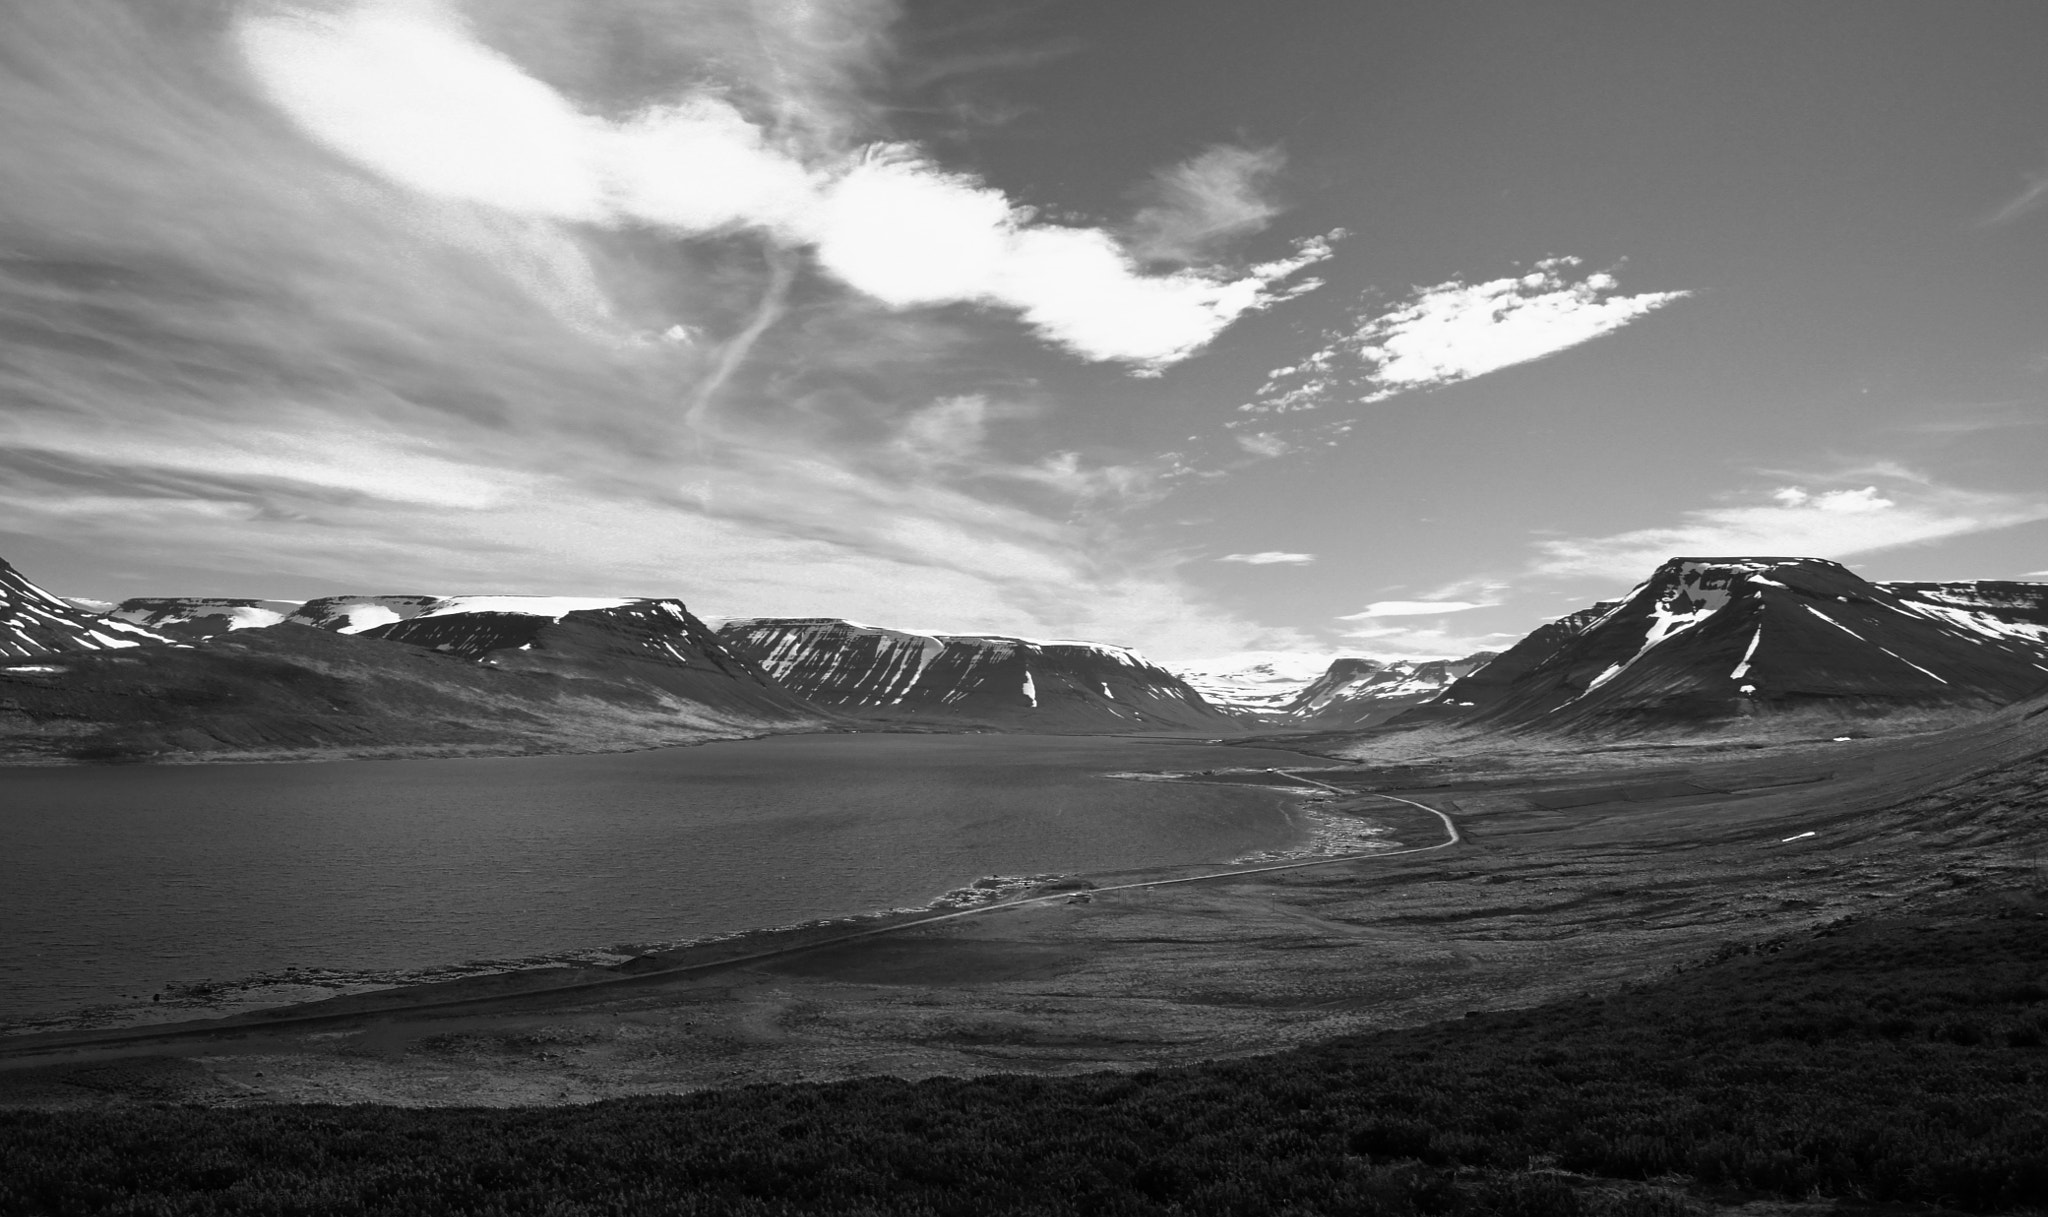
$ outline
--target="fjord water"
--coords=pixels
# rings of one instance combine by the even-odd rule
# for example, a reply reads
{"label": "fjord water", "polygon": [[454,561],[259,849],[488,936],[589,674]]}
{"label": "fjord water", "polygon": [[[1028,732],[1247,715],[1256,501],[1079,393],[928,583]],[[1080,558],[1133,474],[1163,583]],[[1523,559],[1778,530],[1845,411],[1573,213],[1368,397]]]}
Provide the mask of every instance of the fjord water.
{"label": "fjord water", "polygon": [[1292,752],[1097,737],[860,734],[795,736],[611,755],[239,765],[0,769],[0,1019],[34,1017],[204,979],[226,980],[292,966],[372,971],[519,957],[620,943],[669,941],[920,904],[985,875],[1089,871],[1217,861],[1299,842],[1306,827],[1284,796],[1249,788],[1107,780],[1109,771],[1319,764]]}

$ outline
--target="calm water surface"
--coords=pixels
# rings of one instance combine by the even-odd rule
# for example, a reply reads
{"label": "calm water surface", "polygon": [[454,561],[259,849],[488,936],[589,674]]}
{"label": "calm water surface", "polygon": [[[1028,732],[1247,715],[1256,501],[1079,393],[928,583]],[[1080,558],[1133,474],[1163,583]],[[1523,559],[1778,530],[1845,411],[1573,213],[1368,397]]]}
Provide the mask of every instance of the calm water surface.
{"label": "calm water surface", "polygon": [[525,956],[626,942],[667,941],[922,903],[985,875],[1099,870],[1223,860],[1300,841],[1306,826],[1282,796],[1256,790],[1105,780],[1104,771],[1319,764],[1299,754],[1165,742],[1008,735],[810,735],[614,755],[217,766],[0,769],[0,1019],[46,1014],[202,979],[226,980],[289,966],[376,970]]}

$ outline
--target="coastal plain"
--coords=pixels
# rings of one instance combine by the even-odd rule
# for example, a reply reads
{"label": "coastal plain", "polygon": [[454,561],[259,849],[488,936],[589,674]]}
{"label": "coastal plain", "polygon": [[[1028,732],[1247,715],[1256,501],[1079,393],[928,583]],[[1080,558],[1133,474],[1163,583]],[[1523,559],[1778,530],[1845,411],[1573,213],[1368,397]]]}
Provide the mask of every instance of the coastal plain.
{"label": "coastal plain", "polygon": [[[1128,1070],[1263,1053],[1330,1038],[1530,1005],[1668,973],[1739,945],[1790,939],[1963,889],[2040,881],[2024,840],[2048,788],[2047,705],[2035,699],[1973,725],[1915,736],[1567,749],[1532,737],[1494,735],[1483,748],[1415,732],[1349,738],[1301,768],[1327,816],[1363,818],[1386,830],[1365,853],[1286,866],[1190,868],[1063,877],[964,914],[756,935],[628,960],[464,979],[178,1025],[9,1037],[0,1047],[0,1106],[86,1109],[165,1100],[231,1105],[289,1102],[496,1105],[575,1102],[783,1081]],[[1181,781],[1289,782],[1287,774],[1249,768],[1171,775]]]}

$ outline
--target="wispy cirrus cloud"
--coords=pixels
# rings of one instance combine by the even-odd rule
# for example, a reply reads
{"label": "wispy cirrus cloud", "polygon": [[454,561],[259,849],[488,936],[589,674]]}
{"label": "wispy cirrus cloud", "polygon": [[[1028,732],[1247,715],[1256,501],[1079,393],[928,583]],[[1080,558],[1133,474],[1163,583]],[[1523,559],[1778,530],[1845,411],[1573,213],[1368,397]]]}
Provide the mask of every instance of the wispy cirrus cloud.
{"label": "wispy cirrus cloud", "polygon": [[[246,15],[237,30],[249,66],[276,104],[323,144],[391,181],[427,194],[554,220],[612,227],[647,225],[684,236],[743,229],[782,245],[810,249],[820,267],[846,285],[897,308],[976,303],[1012,311],[1040,336],[1088,360],[1120,362],[1151,373],[1193,354],[1240,317],[1288,296],[1280,284],[1320,258],[1305,246],[1290,258],[1238,270],[1205,261],[1167,273],[1147,273],[1108,229],[1049,223],[970,175],[945,169],[916,147],[884,141],[819,148],[813,123],[797,132],[749,117],[725,97],[705,90],[647,105],[617,120],[588,110],[478,39],[453,8],[423,0],[363,0],[338,11],[290,8]],[[1166,174],[1180,194],[1149,214],[1148,239],[1192,248],[1245,229],[1256,172],[1235,152],[1222,151]]]}
{"label": "wispy cirrus cloud", "polygon": [[2028,174],[2022,189],[1979,222],[1979,227],[1993,227],[2013,222],[2037,210],[2048,203],[2048,170]]}
{"label": "wispy cirrus cloud", "polygon": [[1296,364],[1273,370],[1253,400],[1240,408],[1254,418],[1240,421],[1238,427],[1259,426],[1262,420],[1336,404],[1377,402],[1405,393],[1439,388],[1564,351],[1615,331],[1689,294],[1683,290],[1620,295],[1617,277],[1605,271],[1574,278],[1581,259],[1561,257],[1542,260],[1525,274],[1471,284],[1456,279],[1415,290],[1406,303],[1331,336],[1326,344]]}
{"label": "wispy cirrus cloud", "polygon": [[1891,484],[1842,485],[1831,488],[1790,485],[1715,506],[1686,512],[1678,524],[1637,529],[1600,536],[1539,540],[1529,573],[1544,576],[1585,576],[1634,581],[1673,556],[1799,556],[1841,558],[2012,526],[2048,518],[2048,496],[1973,491],[1942,485],[1896,466],[1887,466]]}
{"label": "wispy cirrus cloud", "polygon": [[1141,259],[1199,264],[1212,258],[1223,243],[1263,229],[1284,210],[1272,195],[1274,183],[1286,162],[1278,147],[1253,148],[1224,144],[1211,147],[1181,163],[1157,171],[1142,193],[1148,200],[1129,223],[1131,248]]}
{"label": "wispy cirrus cloud", "polygon": [[1317,556],[1313,554],[1279,551],[1261,551],[1248,553],[1233,553],[1214,559],[1218,562],[1243,564],[1256,566],[1279,565],[1309,565],[1317,560]]}
{"label": "wispy cirrus cloud", "polygon": [[[11,339],[0,373],[0,542],[59,556],[47,577],[73,592],[275,594],[417,588],[678,594],[709,612],[831,614],[1046,636],[1093,637],[1190,654],[1298,641],[1212,607],[1162,558],[1081,509],[1142,499],[1149,470],[1023,433],[1042,404],[974,388],[962,366],[993,310],[1134,368],[1209,334],[1219,315],[1128,293],[1221,292],[1222,308],[1256,307],[1266,271],[1144,275],[1103,229],[1047,225],[1005,196],[899,145],[869,146],[876,112],[861,91],[884,54],[889,4],[760,5],[740,0],[469,6],[465,23],[435,4],[253,4],[227,15],[205,0],[77,0],[12,9],[0,72],[0,158],[18,174],[0,198],[0,323]],[[898,188],[932,193],[931,215],[979,214],[955,245],[919,246],[952,230],[899,234],[917,266],[855,269],[868,228],[889,226]],[[1066,263],[1024,240],[1075,234],[1120,276],[1096,303],[1060,296]],[[982,291],[935,262],[984,249],[993,226],[1002,297],[943,312],[894,303]],[[681,96],[641,97],[619,80],[708,81]],[[663,73],[614,72],[625,43]]]}

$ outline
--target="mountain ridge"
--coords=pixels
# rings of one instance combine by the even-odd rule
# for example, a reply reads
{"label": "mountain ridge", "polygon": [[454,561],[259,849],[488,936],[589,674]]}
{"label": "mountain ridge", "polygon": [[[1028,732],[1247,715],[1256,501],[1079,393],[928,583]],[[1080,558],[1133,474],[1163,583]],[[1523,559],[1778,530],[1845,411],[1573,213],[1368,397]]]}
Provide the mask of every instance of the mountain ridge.
{"label": "mountain ridge", "polygon": [[1026,639],[1002,635],[950,635],[890,629],[833,618],[735,618],[720,625],[719,638],[755,659],[772,677],[801,696],[832,710],[903,721],[1145,731],[1238,730],[1238,720],[1208,704],[1188,683],[1129,648],[1091,642]]}
{"label": "mountain ridge", "polygon": [[1820,707],[1853,714],[1917,707],[1996,707],[2027,697],[2048,684],[2048,585],[2013,582],[1877,584],[1830,560],[1794,557],[1675,557],[1662,564],[1626,597],[1578,611],[1534,631],[1495,660],[1394,721],[1399,726],[1439,720],[1478,725],[1572,728],[1708,722],[1797,707]]}

